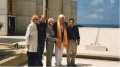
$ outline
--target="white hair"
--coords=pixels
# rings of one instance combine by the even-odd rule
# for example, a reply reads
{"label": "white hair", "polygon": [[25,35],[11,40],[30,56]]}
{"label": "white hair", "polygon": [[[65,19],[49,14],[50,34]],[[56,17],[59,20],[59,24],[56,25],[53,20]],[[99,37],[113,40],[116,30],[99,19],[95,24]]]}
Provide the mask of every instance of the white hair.
{"label": "white hair", "polygon": [[59,18],[64,17],[65,20],[65,16],[62,14],[61,14],[57,17]]}

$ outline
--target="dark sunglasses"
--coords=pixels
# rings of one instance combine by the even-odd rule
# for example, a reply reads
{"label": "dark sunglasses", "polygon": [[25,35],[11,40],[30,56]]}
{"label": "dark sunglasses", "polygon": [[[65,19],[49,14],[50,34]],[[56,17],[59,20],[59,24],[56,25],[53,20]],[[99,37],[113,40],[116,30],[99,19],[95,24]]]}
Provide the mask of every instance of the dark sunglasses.
{"label": "dark sunglasses", "polygon": [[37,19],[32,19],[35,20],[39,20]]}

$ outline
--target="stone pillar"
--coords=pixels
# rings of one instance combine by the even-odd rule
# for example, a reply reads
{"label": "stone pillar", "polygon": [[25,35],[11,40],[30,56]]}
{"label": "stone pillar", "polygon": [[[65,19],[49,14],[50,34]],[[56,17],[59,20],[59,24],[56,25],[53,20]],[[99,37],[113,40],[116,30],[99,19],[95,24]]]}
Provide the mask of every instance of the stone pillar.
{"label": "stone pillar", "polygon": [[71,1],[73,0],[63,0],[63,13],[65,16],[65,21],[68,22],[69,22],[69,20],[71,17]]}
{"label": "stone pillar", "polygon": [[8,23],[7,14],[7,0],[0,0],[0,22],[4,23],[4,25],[2,29],[0,31],[0,36],[5,36],[9,33],[7,33],[8,29],[8,25],[7,21]]}
{"label": "stone pillar", "polygon": [[72,5],[71,15],[71,19],[72,17],[75,21],[75,24],[77,24],[77,1],[72,1],[71,7]]}

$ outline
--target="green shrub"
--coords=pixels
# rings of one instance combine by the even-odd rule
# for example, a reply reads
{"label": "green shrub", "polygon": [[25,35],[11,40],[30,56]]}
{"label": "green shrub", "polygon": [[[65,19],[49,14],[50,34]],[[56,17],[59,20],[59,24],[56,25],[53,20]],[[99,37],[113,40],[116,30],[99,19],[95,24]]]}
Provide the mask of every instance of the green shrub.
{"label": "green shrub", "polygon": [[4,25],[1,21],[0,24],[0,30]]}

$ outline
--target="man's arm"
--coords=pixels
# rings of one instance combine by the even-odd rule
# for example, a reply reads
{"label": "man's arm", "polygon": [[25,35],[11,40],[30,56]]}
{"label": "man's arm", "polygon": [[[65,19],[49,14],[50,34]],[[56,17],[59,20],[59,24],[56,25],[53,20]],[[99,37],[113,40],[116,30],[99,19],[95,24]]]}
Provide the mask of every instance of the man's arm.
{"label": "man's arm", "polygon": [[79,46],[80,42],[79,30],[77,26],[77,39],[78,44]]}

